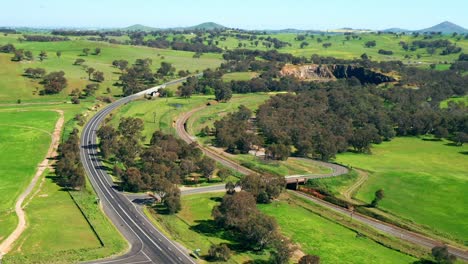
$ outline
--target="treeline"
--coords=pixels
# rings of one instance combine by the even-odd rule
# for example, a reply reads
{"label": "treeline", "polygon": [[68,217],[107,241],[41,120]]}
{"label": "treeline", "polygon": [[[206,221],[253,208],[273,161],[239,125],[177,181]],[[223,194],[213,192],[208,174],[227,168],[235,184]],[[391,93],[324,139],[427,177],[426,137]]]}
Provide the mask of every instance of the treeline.
{"label": "treeline", "polygon": [[86,30],[54,30],[50,33],[53,35],[70,36],[94,36],[94,35],[102,37],[109,36],[123,36],[125,33],[121,31],[106,31]]}
{"label": "treeline", "polygon": [[441,39],[437,40],[416,40],[411,42],[411,45],[403,41],[399,43],[402,48],[406,51],[410,50],[411,51],[415,51],[419,48],[420,49],[424,48],[427,49],[428,53],[433,54],[436,52],[436,49],[442,49],[440,55],[447,55],[461,52],[462,50],[461,48],[453,44],[448,40],[444,39]]}
{"label": "treeline", "polygon": [[81,162],[80,157],[80,148],[78,130],[74,129],[71,133],[67,140],[59,145],[58,152],[57,162],[55,166],[55,172],[58,179],[58,183],[63,186],[67,188],[75,189],[84,187],[86,183],[84,168]]}
{"label": "treeline", "polygon": [[[246,118],[236,118],[239,112],[227,116],[215,123],[215,144],[235,153],[240,152],[245,153],[258,147],[259,142],[265,141],[267,157],[275,159],[286,159],[294,149],[293,155],[302,156],[311,156],[324,160],[332,159],[336,153],[347,151],[350,147],[359,152],[369,152],[372,142],[377,144],[385,140],[391,140],[394,136],[419,135],[431,134],[438,138],[447,138],[459,145],[467,142],[468,120],[468,108],[462,104],[449,103],[448,109],[439,109],[440,102],[453,96],[465,96],[468,91],[468,76],[464,76],[454,71],[430,71],[411,68],[405,68],[401,71],[402,80],[393,87],[385,89],[378,88],[373,85],[363,85],[356,79],[351,79],[325,83],[312,83],[300,82],[292,78],[282,78],[278,81],[281,85],[275,86],[288,91],[292,91],[297,94],[284,94],[275,96],[259,107],[256,117],[257,125],[264,138],[260,141],[254,133],[246,134],[249,130],[256,131],[247,124]],[[407,86],[417,86],[417,89],[408,89]],[[255,83],[259,80],[253,80],[245,83]],[[244,85],[252,91],[252,85]]]}
{"label": "treeline", "polygon": [[[155,72],[151,71],[152,60],[148,58],[144,59],[137,59],[134,64],[130,68],[128,65],[128,61],[122,60],[115,60],[112,64],[123,72],[119,78],[120,82],[118,85],[122,86],[123,94],[126,96],[142,91],[156,84],[157,79],[161,79],[167,76],[174,76],[176,69],[169,63],[165,62],[161,62],[161,67]],[[182,72],[182,76],[189,73]]]}
{"label": "treeline", "polygon": [[203,156],[201,151],[194,145],[188,145],[184,141],[158,131],[153,134],[148,146],[143,146],[142,141],[143,122],[141,119],[128,117],[130,118],[122,118],[117,129],[107,124],[102,126],[97,133],[100,139],[100,148],[103,158],[117,161],[121,165],[116,165],[113,169],[114,175],[120,178],[122,182],[122,188],[127,191],[143,191],[148,190],[154,192],[160,197],[161,201],[166,207],[169,213],[174,213],[180,210],[180,192],[177,185],[197,177],[204,177],[210,180],[216,167],[214,161]]}
{"label": "treeline", "polygon": [[69,41],[70,39],[66,37],[51,36],[43,35],[24,35],[22,39],[20,39],[26,41],[45,42],[54,42],[65,41]]}
{"label": "treeline", "polygon": [[130,40],[131,38],[130,45],[140,45],[159,48],[165,49],[170,48],[177,50],[190,51],[192,52],[203,53],[207,52],[220,53],[224,50],[214,45],[208,45],[204,44],[203,39],[198,37],[187,39],[182,35],[175,38],[171,41],[167,40],[167,35],[162,35],[155,39],[145,40],[147,33],[143,32],[134,32],[129,34]]}
{"label": "treeline", "polygon": [[9,34],[15,34],[18,32],[14,29],[2,28],[0,28],[0,32],[2,33]]}
{"label": "treeline", "polygon": [[255,134],[253,130],[254,128],[249,121],[253,112],[241,104],[238,111],[233,113],[230,113],[221,120],[216,121],[214,124],[215,146],[226,148],[228,152],[237,154],[239,153],[246,154],[256,145],[261,145],[261,138]]}

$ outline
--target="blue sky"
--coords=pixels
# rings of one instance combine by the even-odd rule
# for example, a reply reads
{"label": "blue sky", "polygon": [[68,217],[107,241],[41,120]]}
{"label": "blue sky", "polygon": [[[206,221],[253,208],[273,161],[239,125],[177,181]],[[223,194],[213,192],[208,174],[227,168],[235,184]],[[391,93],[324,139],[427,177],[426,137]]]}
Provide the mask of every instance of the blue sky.
{"label": "blue sky", "polygon": [[248,29],[279,29],[283,28],[316,29],[324,30],[345,27],[379,29],[398,27],[410,29],[419,29],[428,27],[447,20],[468,28],[468,0],[446,0],[442,1],[428,0],[317,0],[197,0],[82,0],[3,0],[2,7],[3,12],[0,18],[0,26],[70,27],[122,27],[134,24],[141,24],[157,27],[164,27],[187,26],[209,21],[217,22],[226,26]]}

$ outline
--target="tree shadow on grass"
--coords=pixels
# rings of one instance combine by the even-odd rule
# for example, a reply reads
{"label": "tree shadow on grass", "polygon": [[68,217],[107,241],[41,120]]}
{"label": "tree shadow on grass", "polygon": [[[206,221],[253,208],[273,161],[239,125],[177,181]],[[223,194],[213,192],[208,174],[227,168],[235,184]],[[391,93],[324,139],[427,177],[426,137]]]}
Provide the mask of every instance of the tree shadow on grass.
{"label": "tree shadow on grass", "polygon": [[190,227],[190,231],[191,230],[208,237],[214,237],[229,241],[229,249],[240,252],[250,252],[256,254],[262,253],[263,250],[258,251],[254,251],[247,247],[246,243],[243,243],[241,237],[233,230],[227,230],[219,227],[214,220],[195,220],[197,224]]}
{"label": "tree shadow on grass", "polygon": [[438,138],[422,138],[423,141],[427,141],[438,142],[443,140],[439,138]]}
{"label": "tree shadow on grass", "polygon": [[468,151],[460,151],[459,153],[464,155],[468,155]]}
{"label": "tree shadow on grass", "polygon": [[210,200],[221,203],[223,198],[221,197],[213,197],[209,198]]}

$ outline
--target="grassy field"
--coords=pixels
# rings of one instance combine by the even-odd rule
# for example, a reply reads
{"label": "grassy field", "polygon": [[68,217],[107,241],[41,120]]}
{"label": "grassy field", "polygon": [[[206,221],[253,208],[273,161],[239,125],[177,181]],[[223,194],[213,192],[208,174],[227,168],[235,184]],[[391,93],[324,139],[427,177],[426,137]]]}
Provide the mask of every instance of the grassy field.
{"label": "grassy field", "polygon": [[235,72],[231,73],[227,73],[222,76],[223,81],[228,82],[235,80],[236,81],[246,81],[258,76],[258,73],[254,72]]}
{"label": "grassy field", "polygon": [[[298,197],[286,195],[281,196],[280,201],[267,205],[260,205],[260,209],[264,212],[275,217],[280,225],[281,231],[299,245],[301,250],[306,253],[319,255],[324,263],[410,263],[416,259],[387,248],[365,237],[356,236],[356,232],[319,216],[298,204]],[[151,214],[158,226],[169,232],[170,236],[192,250],[200,247],[202,255],[206,254],[211,244],[230,243],[234,249],[236,242],[231,240],[222,230],[217,232],[211,217],[212,207],[216,205],[223,194],[219,193],[209,193],[182,197],[183,204],[182,211],[176,215],[171,216],[158,214],[151,210]],[[237,252],[228,263],[240,263],[249,259],[268,259],[268,254],[255,255],[251,252],[243,253]]]}
{"label": "grassy field", "polygon": [[327,190],[336,196],[340,196],[342,192],[343,192],[350,187],[349,186],[353,184],[357,180],[358,176],[357,172],[353,170],[353,171],[348,172],[350,173],[343,175],[338,176],[340,177],[334,177],[318,179],[310,179],[307,183],[316,188]]}
{"label": "grassy field", "polygon": [[[46,178],[37,184],[32,196],[27,199],[26,211],[28,227],[15,245],[13,249],[4,259],[4,263],[68,263],[105,257],[120,252],[128,246],[115,228],[106,218],[95,201],[96,196],[88,183],[87,190],[82,192],[72,192],[75,202],[69,193],[62,191],[60,187],[54,183],[53,174],[49,173]],[[16,216],[11,210],[18,194],[23,190],[33,175],[37,165],[44,157],[50,142],[50,135],[44,132],[52,132],[58,113],[49,110],[59,109],[64,111],[65,122],[64,137],[76,126],[76,121],[72,118],[78,113],[85,112],[89,115],[94,113],[86,109],[93,104],[87,103],[77,105],[68,104],[26,105],[0,105],[0,156],[0,184],[1,188],[0,197],[3,202],[0,207],[0,240],[10,233],[16,225],[17,221]],[[103,242],[103,247],[76,205],[81,208]]]}
{"label": "grassy field", "polygon": [[386,195],[379,205],[380,208],[393,214],[423,226],[433,232],[442,234],[461,243],[467,243],[468,231],[468,223],[464,220],[468,218],[468,213],[466,209],[468,198],[465,194],[468,189],[468,146],[458,147],[452,146],[446,141],[425,141],[419,138],[397,138],[389,142],[383,143],[372,148],[372,155],[345,153],[337,156],[337,161],[350,166],[364,169],[371,172],[368,180],[360,189],[355,197],[366,202],[371,202],[376,190],[383,188]]}
{"label": "grassy field", "polygon": [[[32,51],[36,58],[33,62],[11,62],[12,54],[0,53],[0,77],[0,102],[14,102],[18,99],[25,101],[58,101],[66,99],[69,93],[75,88],[83,89],[90,82],[83,66],[76,66],[72,64],[78,57],[85,60],[84,65],[91,67],[103,72],[106,80],[100,85],[101,89],[95,95],[104,95],[107,87],[111,88],[111,95],[121,95],[121,89],[112,85],[119,79],[119,70],[112,66],[112,60],[124,59],[132,63],[139,58],[151,58],[153,62],[152,69],[156,71],[162,61],[170,62],[178,70],[189,70],[193,72],[219,66],[222,60],[220,54],[205,54],[199,59],[193,59],[194,53],[190,52],[157,49],[145,47],[129,46],[79,40],[60,42],[25,42],[19,43],[17,39],[20,35],[13,34],[6,36],[0,36],[0,46],[9,43],[14,44],[16,48]],[[43,88],[37,81],[33,81],[22,76],[24,68],[35,67],[45,68],[47,72],[63,70],[68,81],[68,87],[56,95],[41,96],[32,93]],[[103,51],[98,55],[81,56],[83,48],[90,48],[92,52],[97,46]],[[47,52],[48,58],[41,63],[37,57],[42,50]],[[55,55],[59,50],[63,53],[60,58]]]}
{"label": "grassy field", "polygon": [[[358,35],[362,38],[358,39],[346,41],[345,35],[332,35],[326,36],[314,35],[314,39],[307,37],[305,41],[310,45],[300,49],[301,41],[296,40],[297,34],[284,33],[265,35],[263,37],[270,36],[290,43],[293,45],[279,49],[280,52],[286,52],[298,56],[310,57],[313,53],[323,56],[330,56],[338,58],[348,59],[359,58],[364,52],[374,60],[401,60],[407,63],[412,63],[421,62],[424,64],[445,62],[446,61],[453,61],[457,59],[460,54],[453,54],[444,56],[440,55],[441,49],[437,49],[436,54],[430,55],[426,49],[418,49],[415,51],[405,51],[399,44],[400,40],[409,43],[415,40],[424,40],[422,35],[417,38],[410,36],[405,36],[397,37],[386,34],[379,35],[367,33]],[[246,44],[246,48],[253,49],[266,50],[267,48],[263,46],[261,41],[257,47],[249,41],[239,41],[234,38],[230,37],[223,41],[217,38],[220,47],[226,47],[229,49],[237,48],[239,43]],[[468,41],[463,39],[459,41],[449,36],[436,36],[431,40],[442,39],[447,39],[458,46],[462,48],[465,53],[468,51]],[[364,43],[372,40],[376,40],[376,46],[372,48],[365,48]],[[390,50],[395,53],[392,55],[383,55],[378,53],[378,49]],[[325,48],[321,45],[328,42],[333,45],[329,48]],[[411,59],[405,59],[404,55],[410,55]],[[322,39],[322,43],[317,42],[318,37]],[[422,58],[417,58],[418,53]]]}
{"label": "grassy field", "polygon": [[[101,258],[122,252],[127,248],[127,244],[114,227],[104,215],[96,201],[96,197],[90,186],[86,190],[71,192],[63,191],[54,181],[54,175],[49,173],[44,180],[43,184],[26,209],[29,223],[27,229],[15,245],[14,249],[5,258],[4,263],[70,263]],[[85,218],[79,208],[84,212]],[[90,228],[95,228],[96,233]]]}
{"label": "grassy field", "polygon": [[448,107],[448,103],[451,102],[462,103],[467,106],[468,106],[468,95],[466,95],[462,97],[453,97],[445,100],[440,103],[440,108],[446,108]]}
{"label": "grassy field", "polygon": [[51,141],[50,133],[52,132],[58,117],[58,113],[47,111],[0,111],[0,201],[0,242],[15,228],[17,221],[14,211],[14,205],[19,195],[24,190],[31,180],[37,168],[37,165],[44,159]]}
{"label": "grassy field", "polygon": [[[207,126],[209,127],[213,127],[214,122],[220,119],[229,113],[237,111],[239,106],[243,105],[254,111],[258,108],[258,106],[264,102],[269,99],[272,94],[268,93],[256,93],[254,94],[234,94],[231,100],[227,103],[216,103],[197,112],[192,115],[187,124],[187,131],[192,135],[197,135],[201,130],[203,128]],[[202,137],[197,139],[204,143],[209,143],[214,137]]]}
{"label": "grassy field", "polygon": [[[424,40],[424,36],[415,37],[410,35],[397,37],[389,34],[381,34],[367,33],[357,34],[361,38],[346,40],[346,35],[340,34],[336,34],[314,35],[314,38],[307,36],[305,40],[309,45],[302,48],[300,46],[302,42],[296,39],[299,34],[289,33],[278,33],[274,34],[257,35],[258,38],[262,37],[265,38],[270,37],[285,41],[291,44],[278,50],[279,52],[290,53],[297,56],[302,56],[309,57],[313,54],[317,54],[323,56],[330,56],[338,58],[347,59],[359,58],[364,52],[374,60],[382,61],[391,60],[401,60],[406,63],[419,65],[427,67],[432,63],[443,65],[445,61],[450,62],[456,60],[460,54],[440,55],[442,49],[437,49],[433,55],[429,54],[426,49],[418,49],[414,51],[405,51],[399,44],[400,40],[410,44],[414,40]],[[260,42],[257,47],[253,41],[247,40],[239,40],[233,37],[228,37],[224,40],[218,37],[213,40],[220,42],[218,46],[224,49],[236,49],[240,43],[248,49],[268,50],[262,43],[262,40],[256,39]],[[462,52],[468,52],[468,41],[462,38],[459,40],[447,35],[435,36],[430,40],[446,39],[450,41],[463,49]],[[378,49],[390,50],[395,53],[392,55],[383,55],[378,53]],[[376,46],[371,48],[366,48],[364,44],[372,40],[376,40]],[[332,43],[331,47],[327,48],[323,48],[323,43]],[[187,39],[193,38],[191,35],[186,35]],[[319,38],[323,39],[321,43],[316,40]],[[405,54],[411,57],[405,59]],[[443,66],[437,66],[437,68],[446,68]],[[422,57],[417,58],[418,54]]]}
{"label": "grassy field", "polygon": [[320,174],[324,174],[332,172],[329,168],[323,167],[318,165],[310,160],[304,159],[289,158],[285,161],[280,161],[266,160],[260,157],[256,157],[250,154],[239,154],[237,155],[233,155],[232,158],[237,161],[244,166],[256,171],[269,173],[282,176],[293,175]]}
{"label": "grassy field", "polygon": [[[153,219],[155,224],[162,229],[173,239],[181,243],[187,248],[192,251],[196,249],[200,249],[201,256],[207,255],[209,247],[213,244],[225,243],[234,245],[238,242],[232,240],[224,231],[219,231],[211,217],[211,212],[213,207],[218,204],[221,194],[217,193],[206,193],[208,194],[191,195],[182,197],[182,209],[177,215],[167,215],[157,214],[154,209],[149,209],[148,212]],[[246,252],[235,252],[235,255],[226,263],[243,263],[249,260],[267,260],[269,256],[267,252],[262,253]]]}
{"label": "grassy field", "polygon": [[193,96],[187,99],[185,98],[174,97],[166,98],[159,98],[152,100],[144,99],[132,102],[123,106],[113,113],[111,124],[117,126],[122,117],[133,117],[142,119],[144,122],[144,129],[143,134],[146,138],[146,141],[149,142],[153,133],[157,130],[159,130],[165,133],[174,134],[175,130],[173,124],[177,117],[177,116],[194,108],[205,104],[211,100],[213,100],[213,96]]}
{"label": "grassy field", "polygon": [[323,218],[313,213],[296,200],[297,198],[287,195],[283,195],[279,200],[267,205],[259,205],[260,210],[276,219],[280,227],[282,232],[300,246],[300,248],[304,253],[318,255],[323,263],[411,263],[415,261],[414,258],[385,247],[366,237],[357,235],[356,231],[347,228],[343,226]]}

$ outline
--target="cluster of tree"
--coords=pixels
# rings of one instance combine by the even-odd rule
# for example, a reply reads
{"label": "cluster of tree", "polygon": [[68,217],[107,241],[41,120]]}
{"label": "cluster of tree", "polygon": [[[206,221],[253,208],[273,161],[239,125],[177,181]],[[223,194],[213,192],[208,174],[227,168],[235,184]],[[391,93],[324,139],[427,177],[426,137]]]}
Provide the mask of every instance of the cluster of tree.
{"label": "cluster of tree", "polygon": [[262,143],[259,136],[254,133],[252,124],[249,121],[252,115],[252,111],[241,104],[238,111],[227,115],[223,119],[219,120],[214,123],[215,130],[214,131],[215,138],[214,143],[216,146],[226,148],[229,153],[247,153],[256,146],[258,146]]}
{"label": "cluster of tree", "polygon": [[58,149],[58,153],[57,161],[55,169],[56,174],[59,179],[59,184],[67,188],[71,188],[75,189],[84,187],[86,182],[84,169],[80,159],[80,151],[78,130],[74,129],[66,141],[60,144]]}
{"label": "cluster of tree", "polygon": [[389,140],[396,135],[417,135],[432,134],[439,138],[449,138],[459,145],[465,143],[468,120],[467,107],[462,104],[450,103],[447,109],[440,109],[439,105],[441,101],[453,96],[464,96],[467,92],[467,76],[462,76],[452,71],[440,72],[432,72],[415,69],[407,69],[403,74],[404,78],[401,86],[410,84],[417,85],[419,89],[404,89],[399,86],[383,90],[370,86],[362,86],[359,82],[351,80],[326,83],[304,84],[296,84],[294,90],[298,95],[288,94],[277,95],[259,107],[257,114],[257,123],[268,145],[274,145],[276,150],[280,147],[280,153],[287,153],[292,145],[296,151],[294,155],[305,156],[313,156],[327,161],[338,152],[345,151],[352,146],[357,152],[369,152],[371,143],[379,143],[383,140]]}
{"label": "cluster of tree", "polygon": [[260,174],[262,175],[253,174],[244,176],[238,183],[238,187],[239,185],[243,191],[246,191],[252,194],[258,203],[269,203],[280,195],[284,189],[286,185],[286,179],[282,176],[267,174]]}
{"label": "cluster of tree", "polygon": [[152,60],[148,58],[144,59],[137,59],[135,63],[130,67],[128,67],[128,62],[124,60],[116,60],[112,64],[122,70],[122,74],[119,79],[120,80],[124,95],[127,96],[144,90],[154,85],[158,78],[162,78],[166,76],[173,76],[176,70],[170,63],[165,62],[161,62],[161,66],[154,74],[150,67],[152,64]]}
{"label": "cluster of tree", "polygon": [[65,41],[69,41],[70,39],[66,37],[51,36],[45,35],[24,35],[22,40],[26,41],[43,42],[54,42]]}
{"label": "cluster of tree", "polygon": [[46,72],[46,70],[42,68],[28,68],[24,70],[24,75],[29,78],[36,79],[43,78],[45,76]]}
{"label": "cluster of tree", "polygon": [[17,34],[17,31],[14,29],[4,28],[0,28],[0,32],[2,33],[9,34]]}
{"label": "cluster of tree", "polygon": [[7,45],[0,46],[0,52],[5,53],[13,53],[16,49],[13,44],[5,44]]}
{"label": "cluster of tree", "polygon": [[125,190],[132,191],[140,191],[147,190],[155,192],[166,206],[170,213],[177,212],[180,208],[180,192],[175,184],[179,184],[185,181],[190,181],[199,177],[205,177],[210,180],[215,169],[215,162],[203,156],[201,151],[194,145],[188,145],[184,141],[158,131],[153,134],[148,146],[144,147],[142,144],[143,121],[141,119],[128,117],[130,118],[122,118],[117,129],[109,125],[105,125],[100,128],[97,133],[100,139],[100,150],[104,158],[109,159],[114,159],[122,165],[114,167],[114,174],[122,179],[122,186]]}
{"label": "cluster of tree", "polygon": [[262,250],[269,247],[273,249],[270,261],[270,263],[276,263],[280,264],[287,263],[292,254],[291,242],[285,237],[280,234],[276,221],[271,217],[264,214],[257,209],[255,197],[251,193],[244,191],[231,194],[226,194],[223,198],[221,204],[213,208],[212,215],[217,225],[224,229],[237,234],[240,244],[247,249]]}
{"label": "cluster of tree", "polygon": [[88,75],[88,79],[92,81],[99,82],[103,82],[104,80],[104,73],[100,71],[96,71],[94,68],[90,67],[86,67],[86,72]]}
{"label": "cluster of tree", "polygon": [[[88,56],[90,51],[92,51],[88,48],[83,48],[82,52],[83,56]],[[102,51],[101,48],[97,47],[93,50],[95,51],[91,54],[95,55],[99,55],[101,52]]]}
{"label": "cluster of tree", "polygon": [[468,71],[468,61],[455,61],[455,62],[451,64],[450,69],[457,72],[457,73],[462,74],[464,72]]}
{"label": "cluster of tree", "polygon": [[144,90],[155,84],[156,80],[153,72],[150,67],[152,63],[152,59],[137,59],[135,63],[132,67],[126,69],[126,71],[120,76],[119,80],[120,80],[124,95],[127,96]]}
{"label": "cluster of tree", "polygon": [[375,47],[376,45],[376,41],[374,40],[369,41],[365,42],[364,46],[368,48]]}
{"label": "cluster of tree", "polygon": [[62,70],[58,72],[52,72],[44,76],[41,82],[42,86],[43,84],[44,90],[40,92],[44,94],[54,94],[58,93],[64,89],[67,85],[67,79],[65,78],[65,74]]}
{"label": "cluster of tree", "polygon": [[379,49],[378,53],[384,55],[393,55],[393,51],[387,50]]}
{"label": "cluster of tree", "polygon": [[169,42],[167,32],[161,33],[162,34],[156,33],[154,34],[160,36],[154,39],[145,40],[145,38],[149,33],[139,31],[137,32],[133,32],[129,34],[130,40],[130,44],[135,45],[141,45],[164,49],[171,48],[174,50],[179,50],[206,53],[206,52],[221,53],[222,49],[214,45],[207,45],[204,43],[204,39],[198,36],[190,39],[187,39],[182,35],[178,31],[178,36],[174,37],[172,41]]}
{"label": "cluster of tree", "polygon": [[468,54],[462,53],[459,55],[458,61],[468,61]]}
{"label": "cluster of tree", "polygon": [[221,72],[214,72],[210,70],[205,70],[203,78],[199,78],[195,76],[187,78],[187,80],[178,88],[178,92],[179,96],[183,97],[188,98],[195,93],[199,94],[212,95],[214,94],[217,101],[226,102],[230,100],[232,96],[232,92],[229,84],[225,83],[221,78],[222,74]]}
{"label": "cluster of tree", "polygon": [[435,53],[436,49],[441,48],[443,49],[440,54],[441,55],[447,55],[461,52],[461,48],[453,44],[448,40],[444,39],[440,39],[436,40],[417,40],[412,42],[410,47],[407,43],[403,42],[400,42],[400,44],[404,50],[408,50],[414,51],[419,48],[426,48],[428,52],[428,53],[433,54]]}

